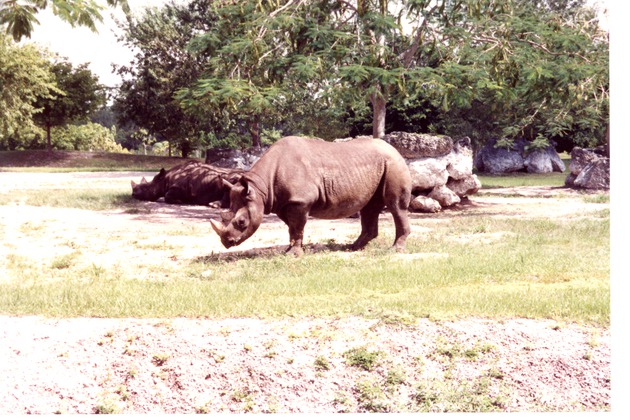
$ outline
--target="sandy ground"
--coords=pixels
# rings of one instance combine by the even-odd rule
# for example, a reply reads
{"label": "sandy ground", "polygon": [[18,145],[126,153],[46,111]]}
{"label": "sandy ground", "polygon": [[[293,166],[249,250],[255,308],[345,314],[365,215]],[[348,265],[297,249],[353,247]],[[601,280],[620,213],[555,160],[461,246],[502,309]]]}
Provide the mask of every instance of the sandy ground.
{"label": "sandy ground", "polygon": [[[423,319],[412,325],[389,324],[364,318],[259,320],[255,319],[48,319],[40,317],[0,316],[0,414],[57,413],[326,413],[378,411],[403,412],[424,410],[437,394],[485,395],[501,411],[609,411],[611,402],[611,330],[580,325],[559,325],[554,321],[516,319],[498,322],[475,318],[442,323]],[[141,203],[137,212],[84,210],[26,206],[18,200],[0,207],[0,255],[37,256],[38,263],[49,264],[53,259],[79,248],[86,263],[132,271],[141,277],[148,261],[164,261],[165,272],[200,256],[225,252],[206,220],[218,212],[203,206],[171,206],[161,203]],[[608,207],[608,203],[587,203],[578,192],[551,188],[519,188],[476,195],[466,205],[434,215],[412,214],[412,230],[416,234],[461,215],[482,214],[494,217],[528,217],[577,218]],[[138,181],[142,173],[0,174],[0,190],[71,188],[112,188]],[[276,218],[270,215],[253,237],[226,255],[274,251],[289,241],[286,227]],[[332,221],[309,220],[304,243],[318,244],[334,238],[337,243],[351,242],[359,233],[359,219]],[[348,365],[343,356],[346,351],[363,347],[383,355],[372,372]],[[0,281],[11,281],[4,260],[0,265]],[[167,233],[170,247],[165,250],[156,245]],[[430,406],[436,411],[448,410],[448,404]],[[444,348],[462,350],[453,357]],[[383,223],[392,222],[389,214],[383,214]],[[463,357],[467,350],[478,353],[473,357]]]}

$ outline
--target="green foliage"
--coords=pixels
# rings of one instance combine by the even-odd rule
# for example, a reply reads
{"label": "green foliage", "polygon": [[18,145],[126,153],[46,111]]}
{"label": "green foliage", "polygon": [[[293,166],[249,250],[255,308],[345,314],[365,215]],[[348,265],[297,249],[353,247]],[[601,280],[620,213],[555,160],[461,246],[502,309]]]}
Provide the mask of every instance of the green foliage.
{"label": "green foliage", "polygon": [[35,106],[41,111],[34,115],[35,122],[46,130],[48,150],[52,148],[51,131],[52,127],[62,126],[68,123],[86,121],[89,116],[106,103],[106,97],[103,86],[98,83],[98,78],[87,67],[87,63],[74,68],[71,63],[64,61],[52,63],[51,71],[54,75],[56,84],[59,90],[51,95],[41,96],[36,99]]}
{"label": "green foliage", "polygon": [[[478,142],[490,137],[523,137],[536,143],[536,147],[543,147],[543,138],[560,143],[562,149],[569,150],[573,145],[590,146],[604,143],[608,117],[609,80],[608,71],[608,37],[597,25],[594,12],[585,6],[583,1],[572,2],[572,8],[563,3],[549,5],[541,1],[521,1],[509,2],[509,14],[482,13],[467,20],[464,26],[469,34],[467,38],[470,42],[461,45],[457,60],[468,67],[475,66],[481,70],[472,91],[461,83],[452,82],[458,91],[453,92],[460,100],[463,92],[472,92],[471,100],[458,102],[454,97],[450,102],[454,105],[439,125],[441,129],[454,135],[468,135]],[[474,127],[485,129],[478,133],[473,132]]]}
{"label": "green foliage", "polygon": [[35,102],[37,98],[46,97],[59,92],[54,83],[54,77],[50,70],[46,54],[32,45],[18,45],[0,33],[0,149],[11,150],[21,146],[23,138],[34,133],[37,129],[34,124],[33,117],[37,112]]}
{"label": "green foliage", "polygon": [[363,347],[354,348],[347,351],[343,353],[344,358],[346,359],[346,363],[350,366],[358,367],[366,371],[370,371],[379,364],[383,356],[384,356],[382,352],[378,351],[373,352],[368,350],[366,347],[362,346]]}
{"label": "green foliage", "polygon": [[117,71],[124,79],[113,107],[122,124],[132,124],[144,130],[153,140],[140,143],[146,145],[155,142],[168,141],[174,149],[180,149],[182,157],[187,157],[192,150],[207,147],[206,139],[201,133],[213,132],[217,125],[223,121],[221,115],[184,113],[174,96],[177,91],[194,83],[200,76],[202,57],[196,57],[184,49],[195,34],[206,30],[207,25],[211,24],[214,16],[206,14],[207,8],[202,6],[204,2],[197,1],[188,6],[179,6],[169,2],[160,9],[154,8],[147,9],[144,14],[138,17],[131,17],[119,24],[124,33],[122,41],[137,52],[131,65],[118,67]]}
{"label": "green foliage", "polygon": [[115,127],[108,129],[99,124],[91,123],[80,125],[70,125],[60,128],[54,129],[51,134],[54,139],[53,148],[60,150],[95,151],[118,153],[128,152],[115,142],[116,132]]}
{"label": "green foliage", "polygon": [[[53,13],[61,19],[73,26],[84,26],[96,32],[96,22],[102,22],[103,18],[100,12],[105,8],[94,0],[3,0],[0,4],[0,26],[6,26],[6,33],[11,35],[16,42],[25,37],[29,38],[33,30],[33,24],[39,24],[36,14],[50,5]],[[119,5],[126,14],[130,11],[127,0],[106,0],[107,5],[114,7]]]}

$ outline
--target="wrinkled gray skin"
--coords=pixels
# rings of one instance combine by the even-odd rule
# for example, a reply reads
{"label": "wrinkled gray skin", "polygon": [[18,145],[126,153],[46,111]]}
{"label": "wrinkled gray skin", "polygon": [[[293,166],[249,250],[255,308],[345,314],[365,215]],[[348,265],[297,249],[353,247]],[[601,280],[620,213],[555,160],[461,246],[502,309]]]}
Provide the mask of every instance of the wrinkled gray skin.
{"label": "wrinkled gray skin", "polygon": [[411,177],[405,161],[393,147],[380,139],[358,138],[347,142],[333,143],[314,138],[286,137],[275,143],[235,185],[225,182],[230,189],[230,209],[222,213],[222,223],[211,221],[214,229],[220,237],[223,245],[227,248],[241,244],[257,230],[266,214],[274,213],[289,226],[290,245],[286,252],[298,255],[303,253],[302,243],[304,229],[308,216],[324,219],[336,219],[348,217],[360,212],[362,230],[359,238],[350,246],[354,250],[361,249],[378,235],[378,219],[380,213],[386,206],[393,216],[396,229],[396,236],[393,246],[399,251],[404,250],[406,239],[410,232],[408,217],[408,207],[411,197]]}
{"label": "wrinkled gray skin", "polygon": [[145,201],[156,201],[163,196],[168,204],[187,204],[208,205],[213,202],[220,201],[222,207],[229,207],[229,189],[223,182],[223,178],[235,182],[242,176],[242,171],[235,171],[217,167],[194,161],[191,161],[171,168],[167,172],[163,167],[150,183],[143,178],[139,184],[131,181],[132,191],[132,197]]}

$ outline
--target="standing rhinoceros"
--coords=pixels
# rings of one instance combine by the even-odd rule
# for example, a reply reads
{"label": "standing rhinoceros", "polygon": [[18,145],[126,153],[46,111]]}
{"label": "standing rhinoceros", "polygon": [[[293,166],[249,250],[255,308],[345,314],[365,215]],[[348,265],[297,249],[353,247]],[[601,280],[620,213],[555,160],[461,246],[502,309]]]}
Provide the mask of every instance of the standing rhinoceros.
{"label": "standing rhinoceros", "polygon": [[239,170],[234,171],[205,164],[195,161],[190,161],[176,166],[167,171],[163,167],[150,183],[144,177],[139,184],[131,180],[132,196],[137,199],[147,201],[156,201],[163,196],[168,204],[189,204],[208,205],[215,201],[222,201],[222,207],[227,207],[229,203],[229,190],[223,182],[224,178],[236,182],[243,172]]}
{"label": "standing rhinoceros", "polygon": [[334,143],[315,138],[287,137],[277,141],[234,186],[230,181],[223,181],[230,189],[230,209],[222,212],[223,224],[212,220],[212,225],[226,248],[241,244],[257,230],[263,219],[263,214],[274,213],[289,226],[290,244],[287,252],[300,256],[303,252],[302,245],[304,228],[308,216],[324,219],[335,219],[347,217],[360,212],[362,229],[359,237],[352,245],[353,250],[361,249],[378,235],[378,220],[380,212],[386,206],[393,216],[396,229],[396,237],[393,246],[399,251],[404,249],[406,239],[410,232],[408,217],[408,207],[411,196],[411,177],[406,163],[398,151],[382,140],[364,137],[345,142]]}

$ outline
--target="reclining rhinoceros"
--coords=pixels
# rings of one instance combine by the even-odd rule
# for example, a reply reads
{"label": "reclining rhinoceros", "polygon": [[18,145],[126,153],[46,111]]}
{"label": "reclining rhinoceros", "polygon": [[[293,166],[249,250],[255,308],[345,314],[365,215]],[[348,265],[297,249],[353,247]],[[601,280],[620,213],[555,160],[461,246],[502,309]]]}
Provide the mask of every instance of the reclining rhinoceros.
{"label": "reclining rhinoceros", "polygon": [[289,226],[290,245],[287,252],[300,256],[303,252],[302,244],[304,228],[309,215],[320,219],[335,219],[347,217],[360,212],[362,230],[359,238],[351,245],[353,250],[361,249],[378,235],[378,221],[380,212],[386,207],[392,214],[396,230],[394,246],[399,251],[404,249],[406,239],[410,232],[408,217],[408,208],[411,197],[411,178],[407,164],[396,149],[382,140],[364,137],[345,142],[334,143],[315,138],[287,137],[277,141],[235,184],[225,179],[224,184],[230,188],[230,209],[222,212],[222,223],[211,220],[212,225],[226,249],[241,244],[257,230],[263,219],[263,214],[274,213]]}
{"label": "reclining rhinoceros", "polygon": [[132,197],[145,201],[156,201],[163,196],[166,203],[173,204],[185,204],[208,205],[216,201],[221,201],[221,206],[226,208],[229,204],[229,190],[223,182],[224,178],[236,182],[240,177],[243,171],[221,168],[195,161],[191,161],[178,165],[168,170],[163,169],[149,182],[143,177],[139,185],[131,180],[132,192]]}

